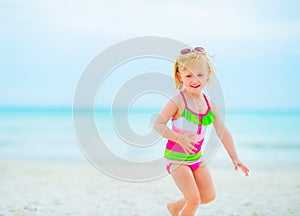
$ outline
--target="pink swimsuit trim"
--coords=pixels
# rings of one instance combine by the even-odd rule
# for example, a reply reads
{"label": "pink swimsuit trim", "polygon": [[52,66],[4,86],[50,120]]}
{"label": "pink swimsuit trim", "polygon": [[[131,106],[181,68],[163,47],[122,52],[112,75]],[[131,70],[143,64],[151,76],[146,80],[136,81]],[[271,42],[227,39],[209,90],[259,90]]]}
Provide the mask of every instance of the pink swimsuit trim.
{"label": "pink swimsuit trim", "polygon": [[206,97],[204,93],[203,95],[207,105],[207,109],[205,113],[197,113],[189,108],[187,104],[187,102],[183,92],[181,91],[180,93],[183,99],[185,105],[185,109],[189,110],[190,112],[196,115],[201,116],[207,115],[208,113],[211,109],[211,108],[208,101],[207,97]]}
{"label": "pink swimsuit trim", "polygon": [[193,171],[197,170],[199,168],[202,161],[200,159],[198,160],[193,162],[189,162],[181,161],[183,162],[176,161],[166,160],[166,169],[169,174],[171,174],[171,172],[170,168],[172,164],[175,164],[186,165]]}

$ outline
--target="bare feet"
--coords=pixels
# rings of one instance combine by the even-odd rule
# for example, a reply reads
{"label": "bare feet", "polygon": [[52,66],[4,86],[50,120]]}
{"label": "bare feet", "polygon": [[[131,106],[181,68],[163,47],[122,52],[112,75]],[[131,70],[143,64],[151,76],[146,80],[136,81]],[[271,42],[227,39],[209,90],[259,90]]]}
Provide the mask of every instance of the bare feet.
{"label": "bare feet", "polygon": [[183,206],[182,205],[178,205],[177,202],[172,202],[174,203],[169,203],[167,204],[167,208],[172,216],[179,216],[179,214]]}

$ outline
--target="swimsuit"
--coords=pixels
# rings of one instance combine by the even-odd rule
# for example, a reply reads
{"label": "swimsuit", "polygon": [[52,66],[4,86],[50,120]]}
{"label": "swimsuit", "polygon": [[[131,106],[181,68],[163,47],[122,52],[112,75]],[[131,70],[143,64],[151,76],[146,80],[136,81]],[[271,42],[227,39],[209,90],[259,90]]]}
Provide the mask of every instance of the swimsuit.
{"label": "swimsuit", "polygon": [[183,92],[181,90],[180,93],[185,105],[184,110],[180,117],[176,120],[172,119],[172,130],[180,134],[194,134],[193,138],[197,141],[193,145],[198,149],[194,151],[194,155],[193,153],[189,154],[186,153],[179,143],[169,140],[166,145],[164,156],[167,162],[166,169],[170,175],[170,168],[171,164],[182,164],[186,165],[190,167],[193,172],[200,166],[201,160],[202,152],[201,148],[204,141],[205,132],[208,125],[212,124],[216,117],[212,111],[209,103],[205,95],[203,93],[207,106],[207,110],[204,114],[200,114],[193,111],[188,107],[186,99]]}

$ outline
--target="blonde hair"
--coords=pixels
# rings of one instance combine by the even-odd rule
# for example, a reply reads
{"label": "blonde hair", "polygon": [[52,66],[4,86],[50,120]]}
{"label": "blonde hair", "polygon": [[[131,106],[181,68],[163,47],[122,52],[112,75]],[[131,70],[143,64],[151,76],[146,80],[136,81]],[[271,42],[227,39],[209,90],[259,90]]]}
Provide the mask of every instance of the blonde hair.
{"label": "blonde hair", "polygon": [[208,74],[207,83],[211,84],[210,76],[211,74],[216,72],[216,69],[213,64],[210,58],[205,52],[203,53],[197,53],[191,52],[191,53],[183,55],[180,55],[176,60],[174,64],[174,79],[176,87],[178,90],[182,89],[183,84],[181,80],[180,82],[179,75],[180,71],[184,70],[190,67],[199,63],[202,64],[203,62],[207,64],[208,72]]}

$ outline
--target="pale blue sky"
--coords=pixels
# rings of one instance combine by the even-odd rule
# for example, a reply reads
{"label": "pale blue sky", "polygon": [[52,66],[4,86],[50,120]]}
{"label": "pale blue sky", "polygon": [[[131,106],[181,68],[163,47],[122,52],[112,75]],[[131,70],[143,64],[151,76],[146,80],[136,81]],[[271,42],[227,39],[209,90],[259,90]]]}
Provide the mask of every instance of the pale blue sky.
{"label": "pale blue sky", "polygon": [[300,77],[300,17],[299,13],[300,1],[255,0],[251,1],[157,1],[135,0],[123,1],[119,0],[105,1],[30,1],[0,0],[0,106],[71,106],[75,88],[81,74],[87,65],[98,53],[116,43],[134,37],[150,35],[169,37],[191,45],[200,45],[205,47],[209,53],[215,56],[214,61],[218,71],[217,77],[221,83],[224,93],[227,107],[235,109],[300,109],[299,85]]}

